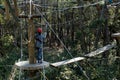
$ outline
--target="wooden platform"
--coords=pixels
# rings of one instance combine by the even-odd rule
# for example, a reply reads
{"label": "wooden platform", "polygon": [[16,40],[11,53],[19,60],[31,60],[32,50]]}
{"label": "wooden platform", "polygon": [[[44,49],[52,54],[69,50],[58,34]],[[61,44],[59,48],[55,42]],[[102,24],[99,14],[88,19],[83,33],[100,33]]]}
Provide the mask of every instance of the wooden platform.
{"label": "wooden platform", "polygon": [[22,62],[15,63],[15,67],[16,67],[22,70],[37,70],[42,69],[48,67],[49,67],[49,63],[45,61],[43,61],[43,63],[30,64],[29,65],[29,61],[20,61]]}
{"label": "wooden platform", "polygon": [[68,64],[82,60],[86,59],[83,57],[77,57],[72,59],[71,59],[58,62],[52,63],[51,62],[51,66],[56,67]]}
{"label": "wooden platform", "polygon": [[113,36],[112,37],[120,39],[120,33],[115,33],[111,35]]}

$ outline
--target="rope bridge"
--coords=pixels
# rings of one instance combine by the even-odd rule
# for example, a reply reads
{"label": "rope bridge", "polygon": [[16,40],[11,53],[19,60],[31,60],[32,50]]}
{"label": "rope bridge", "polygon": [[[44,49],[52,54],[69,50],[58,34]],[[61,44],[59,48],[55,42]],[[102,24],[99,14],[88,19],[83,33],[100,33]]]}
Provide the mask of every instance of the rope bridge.
{"label": "rope bridge", "polygon": [[85,55],[85,57],[78,57],[71,59],[58,62],[52,63],[49,65],[56,67],[57,67],[68,64],[79,61],[83,60],[87,58],[96,56],[110,49],[111,49],[117,45],[114,44],[109,44],[101,48],[97,49],[97,50]]}

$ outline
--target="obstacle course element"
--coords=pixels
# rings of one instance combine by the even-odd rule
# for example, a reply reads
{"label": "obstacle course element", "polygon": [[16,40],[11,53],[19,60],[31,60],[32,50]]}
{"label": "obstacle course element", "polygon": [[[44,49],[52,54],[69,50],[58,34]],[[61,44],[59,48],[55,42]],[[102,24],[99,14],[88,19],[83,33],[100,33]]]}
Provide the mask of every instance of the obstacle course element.
{"label": "obstacle course element", "polygon": [[113,39],[114,38],[116,38],[120,39],[120,33],[116,33],[112,34]]}
{"label": "obstacle course element", "polygon": [[[48,67],[49,67],[49,63],[45,61],[41,62],[43,63],[30,64],[29,61],[20,61],[22,62],[15,63],[15,67],[16,67],[22,70],[37,70],[42,69]],[[36,60],[36,62],[37,62],[37,61]]]}
{"label": "obstacle course element", "polygon": [[85,55],[85,57],[78,57],[68,60],[58,62],[54,63],[51,63],[51,66],[56,67],[63,66],[61,65],[69,64],[74,62],[79,61],[86,59],[86,57],[93,57],[102,53],[116,46],[115,44],[109,44],[101,48],[97,49],[97,50]]}
{"label": "obstacle course element", "polygon": [[[49,22],[47,22],[47,21],[44,17],[41,12],[43,12],[38,10],[39,13],[40,11],[39,15],[37,15],[33,14],[33,4],[34,5],[32,0],[29,0],[29,5],[30,5],[28,10],[29,14],[23,15],[19,15],[18,16],[18,12],[16,12],[17,15],[15,15],[19,18],[28,18],[28,24],[29,22],[28,29],[28,41],[29,41],[28,45],[29,61],[23,61],[16,63],[15,62],[15,66],[21,70],[36,70],[43,69],[49,67],[49,63],[45,61],[44,60],[42,64],[36,63],[34,63],[34,58],[35,60],[34,55],[35,55],[34,52],[35,54],[34,47],[34,32],[35,34],[34,29],[35,29],[34,22],[33,18],[43,18],[45,23],[47,23],[48,26],[49,24],[49,28],[54,32],[55,31],[51,28]],[[114,47],[116,45],[107,45],[102,48],[98,49],[97,50],[86,55],[85,56],[85,57],[81,57],[73,58],[69,60],[62,61],[54,63],[51,63],[52,66],[56,67],[67,64],[75,62],[86,59],[86,57],[92,57],[93,57],[106,51]],[[60,11],[63,11],[69,9],[75,9],[85,7],[92,6],[98,4],[104,4],[104,1],[100,1],[102,2],[99,2],[85,6],[80,6],[70,7],[66,9],[66,8],[62,10],[58,10]],[[68,52],[71,56],[72,57],[73,57],[67,48],[65,47]],[[17,0],[14,0],[14,3],[16,3],[16,1]],[[45,71],[43,71],[44,73],[44,77],[45,75]],[[62,41],[59,39],[62,43],[64,45]],[[34,9],[38,9],[39,8],[34,8]],[[15,11],[17,11],[17,8],[16,9]],[[59,38],[58,36],[55,37]],[[14,5],[17,6],[16,4]],[[7,11],[6,12],[7,14]],[[55,34],[56,36],[56,33]],[[31,74],[32,76],[32,73]]]}

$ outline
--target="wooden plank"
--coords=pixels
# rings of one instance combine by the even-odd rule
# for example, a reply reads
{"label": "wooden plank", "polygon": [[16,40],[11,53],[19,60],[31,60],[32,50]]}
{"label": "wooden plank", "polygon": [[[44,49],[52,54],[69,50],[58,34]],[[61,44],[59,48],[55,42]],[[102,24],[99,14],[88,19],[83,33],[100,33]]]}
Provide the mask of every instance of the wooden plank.
{"label": "wooden plank", "polygon": [[57,62],[55,63],[51,63],[51,66],[57,67],[60,66],[67,64],[68,64],[79,61],[85,59],[84,57],[78,57],[68,60]]}
{"label": "wooden plank", "polygon": [[120,39],[120,33],[115,33],[111,35],[113,36],[112,37]]}
{"label": "wooden plank", "polygon": [[92,57],[102,53],[116,46],[115,45],[115,44],[110,45],[109,43],[108,45],[107,45],[102,48],[100,48],[95,51],[85,55],[86,57],[78,57],[71,59],[58,62],[52,63],[49,65],[56,67],[57,67],[68,64],[79,61],[86,59],[87,56],[88,57]]}
{"label": "wooden plank", "polygon": [[97,50],[85,55],[85,56],[90,57],[92,57],[102,53],[116,46],[115,45],[115,44],[110,45],[109,43],[108,45],[107,45],[102,48],[97,49]]}

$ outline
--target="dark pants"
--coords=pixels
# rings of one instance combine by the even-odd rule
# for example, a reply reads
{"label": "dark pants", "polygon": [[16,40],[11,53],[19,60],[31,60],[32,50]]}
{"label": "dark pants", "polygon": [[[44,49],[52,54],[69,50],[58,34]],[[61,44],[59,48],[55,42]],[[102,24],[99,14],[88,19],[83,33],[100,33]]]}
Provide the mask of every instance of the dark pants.
{"label": "dark pants", "polygon": [[42,61],[42,48],[38,48],[37,57],[38,63],[41,63]]}

